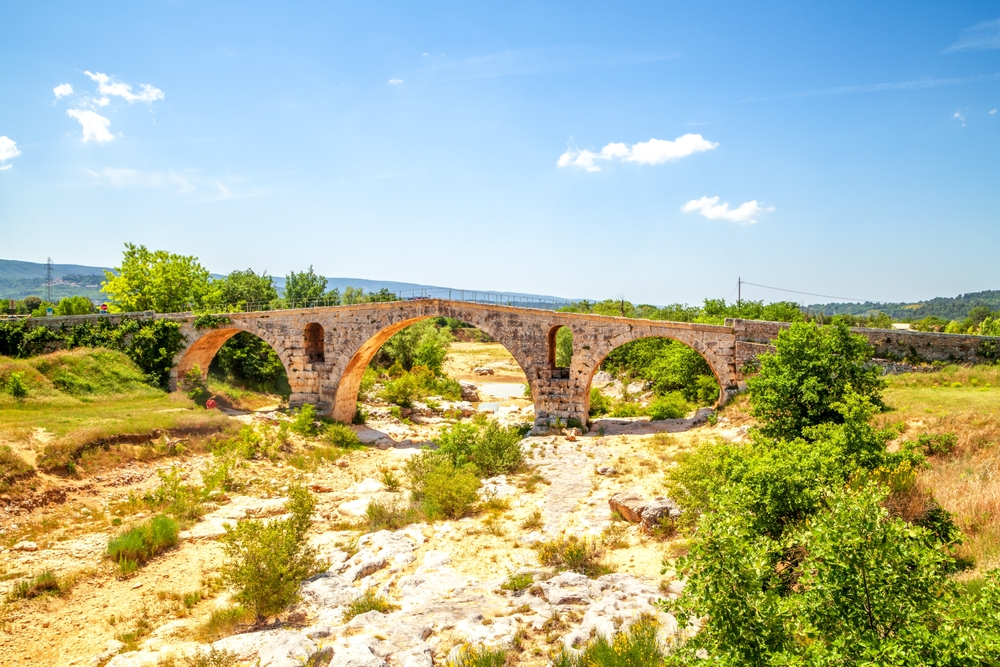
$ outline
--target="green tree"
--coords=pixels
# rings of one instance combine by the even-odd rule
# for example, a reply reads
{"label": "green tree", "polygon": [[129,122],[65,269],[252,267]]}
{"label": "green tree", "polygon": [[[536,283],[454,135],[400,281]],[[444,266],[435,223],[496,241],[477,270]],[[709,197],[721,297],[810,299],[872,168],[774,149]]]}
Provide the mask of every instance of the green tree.
{"label": "green tree", "polygon": [[151,252],[145,246],[126,243],[122,263],[112,271],[106,271],[101,290],[108,295],[111,309],[116,312],[137,312],[141,311],[176,312],[200,309],[204,298],[209,289],[209,272],[198,261],[196,257],[179,255],[160,250]]}
{"label": "green tree", "polygon": [[439,329],[432,320],[426,320],[410,326],[392,336],[383,346],[380,353],[387,362],[387,366],[397,362],[408,372],[415,366],[425,366],[435,373],[439,374],[453,338],[447,329]]}
{"label": "green tree", "polygon": [[299,273],[291,272],[287,275],[284,292],[284,298],[292,302],[318,300],[323,298],[326,290],[327,282],[326,278],[315,273],[311,264],[308,270]]}
{"label": "green tree", "polygon": [[95,309],[92,303],[88,298],[81,296],[74,296],[70,297],[66,297],[60,300],[55,309],[55,314],[59,316],[82,315],[93,313]]}
{"label": "green tree", "polygon": [[273,283],[272,277],[263,272],[258,276],[251,268],[244,271],[237,270],[232,272],[223,278],[212,282],[208,294],[205,299],[205,305],[207,309],[218,312],[226,310],[243,310],[247,304],[262,303],[268,303],[277,299],[278,295]]}
{"label": "green tree", "polygon": [[870,364],[874,350],[865,337],[852,334],[846,325],[840,322],[823,328],[813,323],[794,323],[774,340],[775,352],[761,354],[759,371],[747,379],[750,390],[751,413],[760,421],[760,430],[769,437],[793,439],[802,436],[806,428],[827,422],[843,423],[843,415],[837,407],[851,390],[878,408],[884,408],[880,393],[885,385],[880,368]]}
{"label": "green tree", "polygon": [[568,368],[571,364],[573,353],[573,332],[569,327],[563,326],[558,329],[556,333],[556,351],[555,366],[562,368]]}

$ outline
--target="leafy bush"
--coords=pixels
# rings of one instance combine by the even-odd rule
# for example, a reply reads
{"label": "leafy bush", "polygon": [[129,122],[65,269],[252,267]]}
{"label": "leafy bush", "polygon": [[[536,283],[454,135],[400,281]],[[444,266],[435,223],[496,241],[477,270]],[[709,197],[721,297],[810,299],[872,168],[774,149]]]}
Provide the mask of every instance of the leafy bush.
{"label": "leafy bush", "polygon": [[194,654],[186,658],[184,662],[184,667],[234,667],[239,664],[238,655],[232,652],[222,649],[217,649],[213,647],[208,651],[198,651]]}
{"label": "leafy bush", "polygon": [[24,381],[24,375],[20,372],[11,373],[11,374],[6,384],[6,389],[11,396],[18,400],[22,400],[28,396],[29,392],[27,384]]}
{"label": "leafy bush", "polygon": [[468,465],[457,467],[447,455],[429,450],[425,450],[407,462],[406,471],[414,501],[419,502],[425,515],[430,519],[445,518],[457,519],[469,515],[472,511],[478,499],[477,493],[480,482],[472,467]]}
{"label": "leafy bush", "polygon": [[356,432],[347,425],[337,422],[332,422],[325,427],[323,433],[323,438],[333,446],[345,449],[351,449],[361,446],[360,440]]}
{"label": "leafy bush", "polygon": [[504,667],[507,663],[507,653],[502,649],[483,646],[475,646],[473,647],[465,646],[458,653],[456,658],[447,662],[445,667]]}
{"label": "leafy bush", "polygon": [[426,320],[412,325],[395,334],[383,345],[376,360],[380,365],[389,366],[397,362],[404,370],[409,371],[417,366],[424,366],[435,374],[439,374],[449,346],[453,339],[447,328],[439,328],[434,320]]}
{"label": "leafy bush", "polygon": [[658,397],[648,406],[647,411],[652,420],[676,419],[684,417],[687,413],[689,409],[689,405],[682,395],[678,392],[671,392],[659,397]]}
{"label": "leafy bush", "polygon": [[239,387],[248,388],[256,391],[276,394],[286,398],[290,395],[290,388],[284,366],[274,349],[262,339],[247,332],[240,332],[225,342],[218,351],[210,367],[211,375]]}
{"label": "leafy bush", "polygon": [[648,412],[639,403],[626,401],[616,401],[610,413],[610,417],[621,418],[627,418],[645,416]]}
{"label": "leafy bush", "polygon": [[501,589],[516,592],[528,589],[534,584],[534,576],[530,573],[521,573],[512,575],[501,585]]}
{"label": "leafy bush", "polygon": [[611,398],[607,396],[596,387],[592,387],[590,391],[590,400],[589,415],[593,417],[605,415],[611,411],[612,407],[612,402]]}
{"label": "leafy bush", "polygon": [[51,570],[48,570],[31,579],[18,582],[8,596],[9,600],[24,599],[29,599],[46,594],[53,594],[57,595],[68,590],[68,586],[59,580]]}
{"label": "leafy bush", "polygon": [[379,393],[379,397],[386,402],[406,408],[412,407],[413,402],[417,396],[419,388],[416,380],[412,374],[407,373],[395,379],[386,381]]}
{"label": "leafy bush", "polygon": [[552,667],[662,667],[667,656],[657,637],[659,626],[652,616],[642,616],[627,629],[618,633],[610,640],[603,635],[599,635],[579,651],[568,651],[564,649],[551,661]]}
{"label": "leafy bush", "polygon": [[290,430],[300,435],[309,437],[318,435],[319,431],[316,423],[317,417],[317,412],[314,405],[305,403],[296,411],[294,420],[290,426]]}
{"label": "leafy bush", "polygon": [[395,503],[375,500],[370,503],[366,510],[364,522],[366,529],[371,532],[382,530],[396,530],[421,520],[422,516],[418,508],[408,503],[399,502]]}
{"label": "leafy bush", "polygon": [[388,599],[381,595],[373,588],[367,588],[363,594],[348,604],[343,613],[343,621],[346,623],[356,616],[371,611],[377,611],[383,613],[388,613],[399,608],[398,606],[390,603]]}
{"label": "leafy bush", "polygon": [[145,497],[147,504],[175,517],[188,521],[196,520],[204,514],[204,508],[202,504],[202,489],[193,484],[187,484],[182,480],[180,470],[174,465],[168,470],[156,470],[160,481],[159,485]]}
{"label": "leafy bush", "polygon": [[484,477],[513,473],[523,465],[524,455],[520,443],[523,438],[521,431],[517,427],[511,426],[505,427],[491,420],[471,424],[460,422],[442,429],[437,439],[440,453],[449,457],[453,465],[460,466],[470,463],[474,465],[479,474]]}
{"label": "leafy bush", "polygon": [[179,388],[194,402],[201,407],[206,407],[206,403],[211,397],[211,393],[208,388],[200,368],[198,365],[194,365],[184,376],[179,383]]}
{"label": "leafy bush", "polygon": [[302,581],[313,574],[317,567],[316,553],[306,542],[305,534],[311,524],[311,516],[316,503],[310,493],[299,485],[291,485],[288,492],[289,499],[286,508],[292,515],[289,519],[265,521],[249,519],[240,520],[235,528],[227,527],[226,534],[220,538],[226,558],[221,570],[223,581],[235,591],[234,600],[260,620],[278,613],[298,599],[298,588]]}
{"label": "leafy bush", "polygon": [[570,535],[540,543],[535,546],[541,564],[552,567],[559,571],[567,570],[593,577],[608,573],[608,569],[601,564],[603,550],[597,542],[584,538],[580,538],[574,535]]}
{"label": "leafy bush", "polygon": [[865,398],[878,409],[884,408],[880,393],[885,385],[880,368],[869,364],[874,351],[865,337],[853,334],[843,323],[822,328],[812,323],[797,323],[780,332],[774,342],[775,352],[760,355],[760,371],[749,378],[751,412],[761,423],[760,430],[770,437],[796,438],[802,435],[807,427],[825,423],[841,423],[844,417],[837,407],[849,391]]}
{"label": "leafy bush", "polygon": [[113,538],[109,543],[107,549],[107,556],[118,565],[121,571],[126,574],[143,565],[161,552],[176,545],[178,541],[179,526],[175,520],[165,515],[157,515],[149,521],[124,532]]}

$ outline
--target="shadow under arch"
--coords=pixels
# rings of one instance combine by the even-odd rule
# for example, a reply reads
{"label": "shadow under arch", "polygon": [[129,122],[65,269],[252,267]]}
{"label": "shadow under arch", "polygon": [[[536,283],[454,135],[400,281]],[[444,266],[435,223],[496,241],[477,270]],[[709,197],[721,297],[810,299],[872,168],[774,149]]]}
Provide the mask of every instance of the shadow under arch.
{"label": "shadow under arch", "polygon": [[207,377],[210,365],[223,345],[229,340],[240,333],[247,333],[260,339],[274,350],[281,362],[287,376],[291,379],[291,359],[288,351],[271,339],[266,331],[253,327],[243,327],[229,325],[206,331],[179,353],[179,359],[175,366],[176,370],[176,378],[172,385],[172,389],[176,389],[179,382],[194,366],[198,366],[203,377]]}
{"label": "shadow under arch", "polygon": [[470,325],[487,334],[510,354],[523,372],[530,387],[534,391],[533,379],[525,365],[525,361],[520,356],[488,322],[476,317],[468,317],[453,313],[443,314],[427,314],[398,321],[382,328],[365,339],[353,354],[340,377],[335,394],[331,418],[348,424],[353,420],[357,407],[358,394],[363,374],[384,344],[395,334],[419,322],[440,317],[448,317]]}
{"label": "shadow under arch", "polygon": [[696,339],[688,340],[679,337],[662,334],[652,334],[650,335],[635,335],[612,345],[603,346],[594,357],[595,361],[589,369],[584,395],[584,412],[589,418],[590,402],[590,394],[594,376],[607,357],[617,349],[640,340],[663,339],[681,344],[697,353],[704,359],[714,378],[719,388],[719,394],[712,407],[718,407],[725,403],[727,396],[726,387],[734,381],[721,372],[711,353]]}

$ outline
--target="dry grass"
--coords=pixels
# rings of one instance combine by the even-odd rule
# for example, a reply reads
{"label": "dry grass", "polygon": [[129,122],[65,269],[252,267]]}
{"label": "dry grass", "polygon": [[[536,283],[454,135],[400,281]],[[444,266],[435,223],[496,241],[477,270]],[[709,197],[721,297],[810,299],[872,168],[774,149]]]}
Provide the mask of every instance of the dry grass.
{"label": "dry grass", "polygon": [[881,426],[904,423],[904,432],[900,440],[915,440],[922,434],[955,433],[958,445],[949,453],[929,457],[929,469],[919,473],[918,490],[932,494],[952,514],[965,537],[958,554],[974,559],[975,569],[962,576],[973,577],[1000,566],[1000,434],[1000,367],[980,366],[970,368],[950,366],[937,373],[899,375],[890,378],[885,398],[892,411],[877,416],[874,421]]}

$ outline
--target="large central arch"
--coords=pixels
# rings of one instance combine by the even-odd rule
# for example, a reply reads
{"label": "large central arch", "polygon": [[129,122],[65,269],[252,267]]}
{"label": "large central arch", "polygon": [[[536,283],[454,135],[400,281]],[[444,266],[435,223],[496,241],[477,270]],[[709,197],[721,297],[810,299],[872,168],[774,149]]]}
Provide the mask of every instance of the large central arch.
{"label": "large central arch", "polygon": [[211,363],[223,345],[237,334],[245,332],[260,338],[273,349],[281,361],[290,382],[291,378],[292,357],[286,349],[266,330],[246,322],[229,323],[220,327],[202,331],[178,354],[173,380],[174,385],[197,365],[203,376],[207,376]]}
{"label": "large central arch", "polygon": [[352,352],[343,367],[333,391],[332,417],[339,421],[350,422],[355,414],[360,383],[365,370],[381,348],[392,336],[406,328],[421,321],[437,317],[447,317],[467,323],[488,334],[508,351],[524,372],[528,382],[534,392],[536,377],[532,356],[518,344],[516,335],[511,335],[511,329],[476,308],[464,308],[457,304],[442,306],[436,304],[419,314],[390,314],[384,319],[373,322],[353,338]]}

